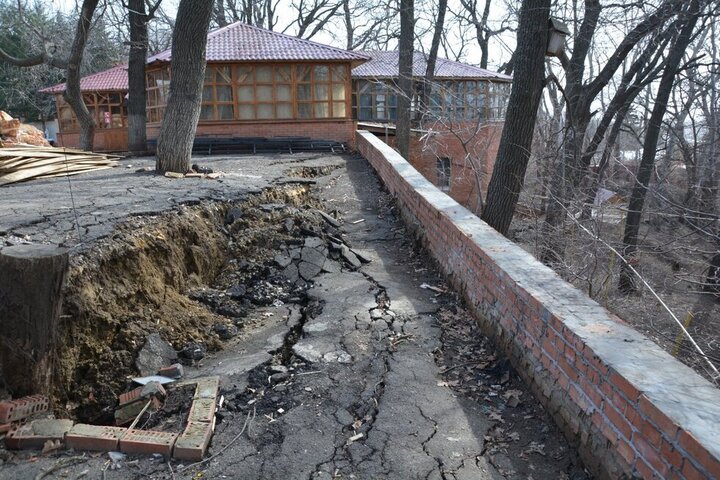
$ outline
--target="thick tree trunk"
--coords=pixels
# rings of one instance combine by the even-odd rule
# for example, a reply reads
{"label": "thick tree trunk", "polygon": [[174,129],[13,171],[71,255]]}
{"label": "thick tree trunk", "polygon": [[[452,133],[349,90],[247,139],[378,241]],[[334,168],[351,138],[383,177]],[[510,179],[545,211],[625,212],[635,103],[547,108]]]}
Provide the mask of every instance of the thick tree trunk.
{"label": "thick tree trunk", "polygon": [[75,35],[67,65],[66,76],[66,89],[64,93],[64,98],[73,110],[78,120],[81,129],[80,136],[80,149],[92,152],[94,142],[95,120],[88,110],[83,100],[80,88],[81,70],[82,60],[90,29],[93,15],[99,0],[84,0],[80,12]]}
{"label": "thick tree trunk", "polygon": [[134,154],[144,154],[147,150],[146,123],[146,99],[145,66],[148,48],[148,30],[147,26],[148,18],[145,12],[145,0],[128,0],[130,32],[130,45],[128,71],[129,92],[128,97],[128,134],[129,150]]}
{"label": "thick tree trunk", "polygon": [[400,20],[401,30],[399,42],[399,76],[398,85],[401,92],[398,99],[397,106],[396,145],[403,158],[409,159],[409,149],[411,122],[411,103],[413,95],[413,67],[414,45],[414,0],[400,0]]}
{"label": "thick tree trunk", "polygon": [[636,279],[630,265],[636,268],[639,264],[639,259],[635,256],[638,249],[640,222],[642,215],[646,194],[653,171],[654,162],[657,152],[657,144],[668,102],[677,73],[678,68],[685,52],[692,38],[693,31],[700,15],[700,0],[692,0],[688,6],[685,14],[686,20],[678,37],[673,44],[668,54],[666,65],[655,97],[655,101],[644,140],[643,153],[632,192],[625,224],[622,253],[624,261],[621,265],[619,282],[618,287],[620,292],[628,294],[637,290]]}
{"label": "thick tree trunk", "polygon": [[15,397],[38,393],[49,394],[53,373],[53,364],[62,300],[62,292],[68,268],[68,256],[65,250],[43,245],[21,245],[0,249],[0,347],[0,369],[4,383]]}
{"label": "thick tree trunk", "polygon": [[156,167],[157,173],[172,172],[185,173],[189,170],[193,143],[201,108],[202,93],[206,64],[206,44],[213,4],[213,0],[180,0],[172,42],[171,77],[169,96],[158,140]]}
{"label": "thick tree trunk", "polygon": [[515,75],[495,165],[488,189],[486,204],[482,219],[503,235],[507,234],[524,180],[525,173],[532,148],[532,139],[538,110],[543,90],[545,53],[549,31],[548,26],[551,0],[523,0],[517,36],[516,61]]}

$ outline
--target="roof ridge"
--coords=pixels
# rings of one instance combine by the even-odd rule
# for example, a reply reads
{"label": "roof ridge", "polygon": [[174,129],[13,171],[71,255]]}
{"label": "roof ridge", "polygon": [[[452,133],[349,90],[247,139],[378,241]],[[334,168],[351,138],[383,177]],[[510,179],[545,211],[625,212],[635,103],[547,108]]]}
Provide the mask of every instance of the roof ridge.
{"label": "roof ridge", "polygon": [[[232,27],[243,26],[268,34],[281,36],[293,41],[297,41],[314,46],[340,53],[356,55],[361,58],[366,57],[366,55],[358,54],[357,51],[343,49],[320,43],[310,40],[297,37],[291,35],[242,22],[243,21],[238,21],[231,24],[211,32],[213,34],[218,33],[222,30]],[[210,33],[207,37],[210,38]]]}

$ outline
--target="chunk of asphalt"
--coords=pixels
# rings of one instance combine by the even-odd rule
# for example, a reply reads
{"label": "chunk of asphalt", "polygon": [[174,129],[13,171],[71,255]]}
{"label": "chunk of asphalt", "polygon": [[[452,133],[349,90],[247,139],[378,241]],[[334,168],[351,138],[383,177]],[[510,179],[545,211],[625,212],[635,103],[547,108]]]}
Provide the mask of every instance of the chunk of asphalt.
{"label": "chunk of asphalt", "polygon": [[146,337],[145,344],[139,352],[135,364],[138,370],[142,376],[152,375],[157,372],[160,368],[173,363],[177,360],[178,356],[176,352],[168,342],[162,339],[158,333],[152,333]]}

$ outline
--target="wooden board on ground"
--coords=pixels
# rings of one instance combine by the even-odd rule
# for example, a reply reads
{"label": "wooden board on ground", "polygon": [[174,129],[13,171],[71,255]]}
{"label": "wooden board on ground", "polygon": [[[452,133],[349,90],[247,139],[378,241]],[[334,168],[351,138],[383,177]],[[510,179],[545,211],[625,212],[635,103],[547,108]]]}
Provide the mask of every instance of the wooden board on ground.
{"label": "wooden board on ground", "polygon": [[10,148],[0,148],[0,186],[35,179],[75,175],[82,173],[112,168],[118,165],[116,160],[121,157],[112,155],[100,154],[73,149],[46,147],[21,147],[15,146]]}

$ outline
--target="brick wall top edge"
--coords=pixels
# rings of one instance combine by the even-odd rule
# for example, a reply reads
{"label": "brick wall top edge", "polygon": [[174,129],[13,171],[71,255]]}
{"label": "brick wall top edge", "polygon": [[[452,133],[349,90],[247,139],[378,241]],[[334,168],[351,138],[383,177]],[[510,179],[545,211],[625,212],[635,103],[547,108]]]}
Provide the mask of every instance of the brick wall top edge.
{"label": "brick wall top edge", "polygon": [[720,391],[690,368],[678,361],[645,336],[621,322],[603,307],[563,280],[552,270],[538,261],[530,254],[498,233],[481,220],[438,189],[388,145],[369,132],[358,131],[358,139],[369,143],[371,147],[379,151],[404,180],[435,208],[446,215],[463,234],[473,240],[474,245],[501,268],[515,283],[541,302],[550,313],[560,319],[563,325],[584,342],[601,361],[624,378],[674,422],[693,434],[716,458],[720,458]]}

